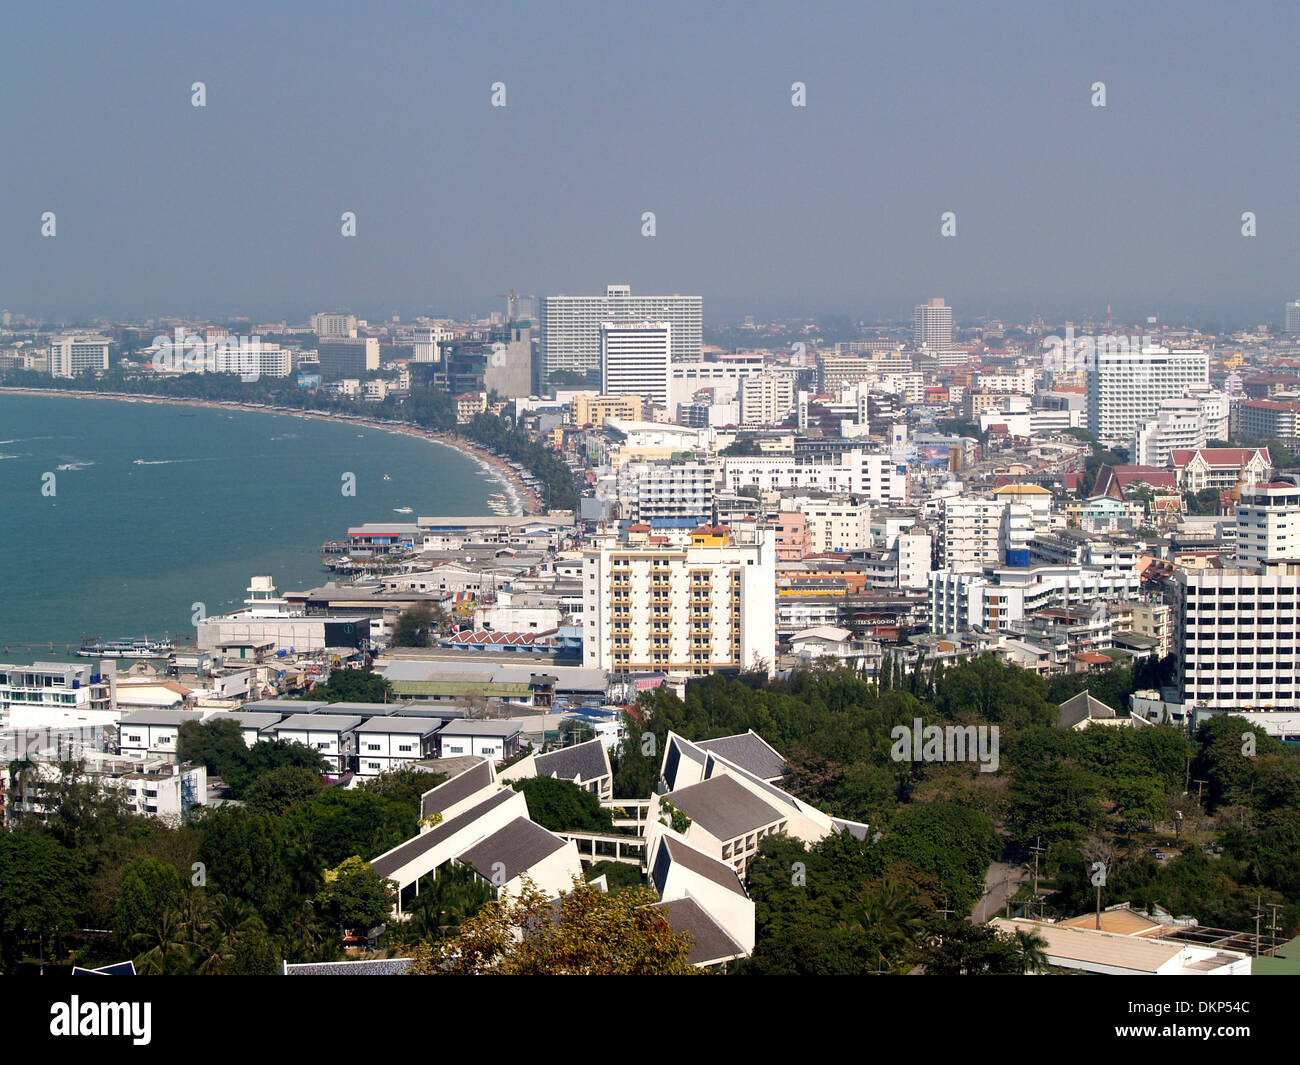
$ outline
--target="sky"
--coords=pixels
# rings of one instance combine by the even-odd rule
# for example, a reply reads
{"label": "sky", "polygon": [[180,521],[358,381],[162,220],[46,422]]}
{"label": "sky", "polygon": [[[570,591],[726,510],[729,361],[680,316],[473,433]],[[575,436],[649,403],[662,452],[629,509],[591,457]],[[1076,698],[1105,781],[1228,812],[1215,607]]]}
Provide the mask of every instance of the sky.
{"label": "sky", "polygon": [[[32,3],[9,1],[0,13],[0,250],[0,307],[41,317],[178,315],[300,321],[315,311],[344,308],[370,318],[473,314],[503,308],[499,293],[598,295],[607,283],[629,283],[635,293],[702,295],[706,321],[840,313],[869,319],[909,317],[913,304],[942,295],[961,319],[1104,316],[1108,299],[1118,322],[1148,316],[1235,325],[1280,320],[1284,301],[1300,297],[1300,224],[1294,51],[1300,8],[1287,4],[1127,3],[499,3]],[[940,235],[943,212],[955,212],[955,236]],[[356,236],[343,237],[341,216],[355,212]],[[805,84],[806,107],[791,106],[794,82]],[[192,83],[202,81],[207,106],[192,106]],[[505,83],[505,107],[491,106],[495,82]],[[1256,236],[1241,235],[1245,211],[1254,213]],[[55,236],[42,236],[43,213],[54,212]],[[1093,106],[1095,82],[1105,83],[1106,107]],[[654,212],[655,236],[642,236],[644,212]]]}

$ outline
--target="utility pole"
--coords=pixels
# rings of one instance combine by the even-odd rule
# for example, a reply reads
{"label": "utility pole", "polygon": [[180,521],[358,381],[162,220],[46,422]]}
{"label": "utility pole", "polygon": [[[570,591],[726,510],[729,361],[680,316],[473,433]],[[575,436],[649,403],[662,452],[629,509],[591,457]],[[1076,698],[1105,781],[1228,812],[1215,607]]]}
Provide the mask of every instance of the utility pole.
{"label": "utility pole", "polygon": [[1031,906],[1037,906],[1038,901],[1039,865],[1039,861],[1040,855],[1046,850],[1041,845],[1041,835],[1037,835],[1034,847],[1030,848],[1034,856],[1034,870],[1033,893],[1031,902]]}
{"label": "utility pole", "polygon": [[1263,910],[1260,906],[1260,898],[1257,894],[1257,903],[1255,911],[1255,957],[1260,957],[1260,926],[1263,914]]}

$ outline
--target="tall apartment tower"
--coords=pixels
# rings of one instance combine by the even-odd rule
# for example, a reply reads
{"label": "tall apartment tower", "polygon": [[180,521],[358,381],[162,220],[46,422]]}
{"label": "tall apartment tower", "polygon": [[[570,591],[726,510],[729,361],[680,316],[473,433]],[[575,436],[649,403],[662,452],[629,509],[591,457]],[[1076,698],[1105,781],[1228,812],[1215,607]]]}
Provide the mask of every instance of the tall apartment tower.
{"label": "tall apartment tower", "polygon": [[670,545],[630,542],[605,542],[583,552],[583,665],[616,673],[655,671],[696,676],[747,670],[761,662],[770,675],[775,660],[776,602],[775,590],[776,564],[775,541],[758,530],[735,536],[724,526],[702,527],[690,532],[689,544]]}
{"label": "tall apartment tower", "polygon": [[74,377],[85,371],[106,371],[109,366],[110,339],[99,336],[78,336],[66,335],[50,340],[47,368],[50,374],[56,377]]}
{"label": "tall apartment tower", "polygon": [[601,324],[605,322],[665,322],[671,325],[671,359],[675,362],[700,362],[702,358],[702,298],[697,296],[633,296],[628,285],[608,285],[603,296],[547,296],[542,302],[541,326],[542,332],[540,367],[542,383],[547,383],[555,373],[578,374],[593,378],[599,374],[601,366]]}
{"label": "tall apartment tower", "polygon": [[1172,350],[1156,347],[1135,351],[1122,344],[1116,350],[1104,349],[1089,357],[1086,373],[1087,395],[1087,428],[1104,443],[1129,445],[1137,429],[1155,417],[1163,400],[1182,397],[1208,388],[1208,358],[1200,349]]}
{"label": "tall apartment tower", "polygon": [[600,327],[601,390],[603,395],[638,395],[645,405],[667,408],[671,379],[672,324],[666,322],[643,321],[639,322],[603,322]]}
{"label": "tall apartment tower", "polygon": [[1285,331],[1287,335],[1293,336],[1300,335],[1300,300],[1288,301],[1285,306]]}
{"label": "tall apartment tower", "polygon": [[952,308],[946,305],[944,299],[936,298],[916,306],[914,312],[914,339],[917,346],[925,346],[933,350],[946,350],[952,348],[953,338],[953,327]]}
{"label": "tall apartment tower", "polygon": [[1243,566],[1257,566],[1269,561],[1286,560],[1293,561],[1300,560],[1300,486],[1286,482],[1272,482],[1242,487],[1239,503],[1235,511],[1237,533],[1236,558]]}

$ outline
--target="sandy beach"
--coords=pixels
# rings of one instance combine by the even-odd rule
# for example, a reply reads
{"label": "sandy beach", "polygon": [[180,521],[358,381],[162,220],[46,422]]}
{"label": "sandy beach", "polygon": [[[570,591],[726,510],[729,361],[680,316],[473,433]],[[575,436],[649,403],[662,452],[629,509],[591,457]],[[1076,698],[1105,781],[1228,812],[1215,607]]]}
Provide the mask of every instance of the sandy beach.
{"label": "sandy beach", "polygon": [[364,418],[345,418],[326,412],[284,409],[276,410],[265,407],[227,401],[190,399],[139,394],[107,394],[89,391],[0,387],[0,394],[39,396],[62,396],[139,403],[219,409],[325,420],[353,426],[363,426],[379,431],[413,437],[456,450],[473,460],[499,483],[508,502],[508,513],[515,515],[543,513],[542,501],[507,462],[455,434],[442,433],[410,425],[396,425]]}

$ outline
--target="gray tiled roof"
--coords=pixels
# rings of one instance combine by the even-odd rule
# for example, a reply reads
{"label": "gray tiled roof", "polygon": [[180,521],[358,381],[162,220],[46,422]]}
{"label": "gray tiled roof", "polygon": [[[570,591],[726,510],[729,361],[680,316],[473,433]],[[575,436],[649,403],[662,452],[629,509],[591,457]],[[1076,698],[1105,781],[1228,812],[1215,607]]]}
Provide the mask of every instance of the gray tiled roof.
{"label": "gray tiled roof", "polygon": [[409,972],[412,962],[410,958],[359,960],[315,963],[284,964],[283,975],[404,975]]}
{"label": "gray tiled roof", "polygon": [[764,780],[778,779],[787,773],[787,763],[783,757],[751,730],[745,733],[696,742],[697,746],[722,757]]}
{"label": "gray tiled roof", "polygon": [[493,880],[494,872],[500,872],[499,866],[504,866],[504,880],[508,882],[566,845],[566,841],[525,817],[519,817],[462,853],[457,860],[472,865],[486,880]]}
{"label": "gray tiled roof", "polygon": [[654,867],[650,872],[650,878],[661,895],[664,891],[670,864],[676,863],[734,893],[743,896],[745,892],[738,876],[732,867],[666,835],[657,855]]}
{"label": "gray tiled roof", "polygon": [[470,825],[486,813],[509,800],[515,793],[508,788],[492,795],[482,802],[435,827],[429,831],[420,834],[375,859],[370,863],[372,868],[382,876],[388,877],[419,855],[428,851]]}
{"label": "gray tiled roof", "polygon": [[688,959],[692,965],[715,964],[745,956],[747,952],[711,916],[694,898],[684,897],[672,901],[655,903],[650,908],[662,911],[673,931],[689,933],[693,941]]}
{"label": "gray tiled roof", "polygon": [[604,742],[598,738],[583,743],[538,755],[535,760],[537,776],[557,776],[562,779],[571,781],[578,777],[585,782],[607,775],[611,772]]}
{"label": "gray tiled roof", "polygon": [[1070,728],[1086,719],[1114,719],[1117,715],[1115,710],[1091,696],[1086,689],[1060,705],[1061,714],[1057,723],[1061,727]]}
{"label": "gray tiled roof", "polygon": [[717,839],[723,841],[735,838],[782,820],[785,815],[759,798],[733,777],[727,774],[722,774],[667,794],[663,798],[685,813]]}
{"label": "gray tiled roof", "polygon": [[450,778],[421,796],[421,817],[428,817],[447,809],[478,791],[489,786],[492,782],[491,765],[484,759],[473,767]]}

